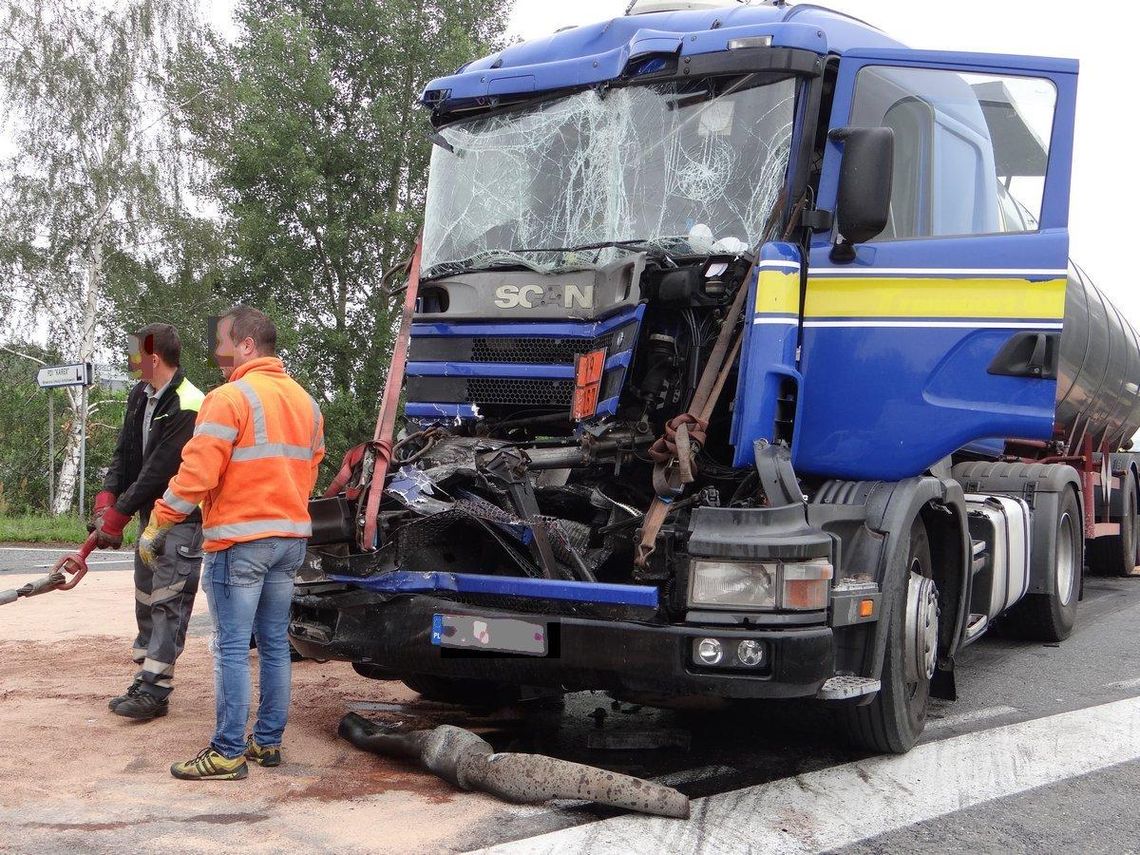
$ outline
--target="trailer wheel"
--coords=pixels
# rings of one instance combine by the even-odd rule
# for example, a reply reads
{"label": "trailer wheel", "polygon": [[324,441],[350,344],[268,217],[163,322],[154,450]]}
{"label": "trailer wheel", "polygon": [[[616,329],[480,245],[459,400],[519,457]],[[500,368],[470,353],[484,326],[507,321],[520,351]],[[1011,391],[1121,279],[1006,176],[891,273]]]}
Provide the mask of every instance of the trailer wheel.
{"label": "trailer wheel", "polygon": [[433,675],[417,674],[404,676],[400,679],[409,688],[418,693],[427,700],[473,708],[490,708],[503,706],[517,702],[520,696],[519,687],[489,681],[461,678],[441,677]]}
{"label": "trailer wheel", "polygon": [[842,708],[849,739],[857,746],[881,753],[905,753],[915,744],[925,725],[931,682],[937,659],[938,622],[938,603],[928,535],[921,518],[915,518],[911,528],[907,562],[907,578],[891,612],[880,690],[872,702],[862,706],[852,705]]}
{"label": "trailer wheel", "polygon": [[1137,566],[1140,562],[1140,513],[1138,513],[1137,488],[1131,471],[1126,471],[1124,478],[1122,512],[1120,521],[1121,531],[1120,535],[1096,538],[1089,543],[1089,566],[1099,574],[1111,576],[1129,576],[1138,575]]}
{"label": "trailer wheel", "polygon": [[1074,626],[1084,560],[1084,534],[1083,521],[1076,495],[1072,489],[1065,489],[1057,511],[1055,559],[1052,592],[1047,594],[1030,594],[1012,608],[1003,623],[1021,638],[1045,642],[1058,642],[1068,637]]}

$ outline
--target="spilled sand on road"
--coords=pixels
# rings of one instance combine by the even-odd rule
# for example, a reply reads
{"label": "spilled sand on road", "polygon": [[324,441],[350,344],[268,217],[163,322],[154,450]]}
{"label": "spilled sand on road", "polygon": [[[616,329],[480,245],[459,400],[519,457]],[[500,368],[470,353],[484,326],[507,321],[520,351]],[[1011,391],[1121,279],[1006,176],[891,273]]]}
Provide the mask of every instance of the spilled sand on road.
{"label": "spilled sand on road", "polygon": [[[358,751],[336,735],[337,723],[353,701],[407,702],[417,697],[401,684],[359,678],[346,663],[296,662],[284,765],[274,770],[252,766],[245,782],[177,782],[167,772],[171,762],[192,756],[209,741],[214,721],[212,661],[207,648],[209,620],[204,596],[199,596],[186,650],[178,662],[169,716],[148,722],[136,722],[111,714],[105,701],[125,688],[134,670],[129,656],[133,619],[133,583],[129,572],[91,573],[75,591],[51,593],[0,608],[0,851],[120,851],[137,846],[147,851],[187,851],[224,843],[228,851],[277,851],[406,852],[448,849],[446,841],[491,815],[496,804],[488,798],[457,792],[441,780],[405,765]],[[251,655],[256,700],[256,652]]]}

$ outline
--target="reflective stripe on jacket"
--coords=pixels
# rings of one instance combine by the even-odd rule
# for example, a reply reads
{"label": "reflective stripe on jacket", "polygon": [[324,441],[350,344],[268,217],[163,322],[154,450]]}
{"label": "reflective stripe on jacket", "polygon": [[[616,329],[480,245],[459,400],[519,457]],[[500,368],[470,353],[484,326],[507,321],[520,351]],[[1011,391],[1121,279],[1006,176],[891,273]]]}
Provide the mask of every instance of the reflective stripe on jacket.
{"label": "reflective stripe on jacket", "polygon": [[181,466],[154,509],[160,523],[177,523],[201,503],[205,551],[219,551],[233,544],[271,537],[307,537],[312,533],[308,505],[324,453],[323,418],[316,402],[285,371],[281,360],[275,357],[259,357],[235,369],[229,382],[207,394],[202,404],[192,437],[183,449]]}

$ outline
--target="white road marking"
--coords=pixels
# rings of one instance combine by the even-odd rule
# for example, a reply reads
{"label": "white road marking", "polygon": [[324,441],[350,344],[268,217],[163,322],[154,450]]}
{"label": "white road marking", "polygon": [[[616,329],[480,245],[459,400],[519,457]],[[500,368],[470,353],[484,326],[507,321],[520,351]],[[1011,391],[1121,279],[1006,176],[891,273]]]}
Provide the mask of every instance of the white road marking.
{"label": "white road marking", "polygon": [[925,731],[931,731],[960,725],[1019,712],[1017,708],[1006,706],[995,706],[961,714],[953,715],[938,719],[928,720],[925,727]]}
{"label": "white road marking", "polygon": [[1140,688],[1140,678],[1131,679],[1109,683],[1104,685],[1104,688],[1113,689],[1127,689]]}
{"label": "white road marking", "polygon": [[1107,704],[921,744],[905,755],[877,757],[696,800],[690,821],[628,815],[492,847],[489,853],[659,852],[724,853],[751,851],[770,853],[812,853],[844,846],[976,805],[1140,758],[1140,696]]}
{"label": "white road marking", "polygon": [[28,547],[0,547],[0,551],[33,552],[41,552],[68,553],[77,551],[80,545],[79,543],[73,547],[69,548]]}

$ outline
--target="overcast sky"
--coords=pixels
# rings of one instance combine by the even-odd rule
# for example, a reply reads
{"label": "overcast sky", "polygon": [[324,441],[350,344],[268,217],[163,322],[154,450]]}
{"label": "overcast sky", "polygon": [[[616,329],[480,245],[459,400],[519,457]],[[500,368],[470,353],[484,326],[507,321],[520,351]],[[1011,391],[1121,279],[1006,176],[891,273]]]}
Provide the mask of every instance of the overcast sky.
{"label": "overcast sky", "polygon": [[[833,0],[819,4],[860,17],[914,48],[1045,55],[1077,58],[1081,64],[1070,221],[1071,254],[1140,330],[1140,286],[1128,256],[1134,240],[1132,219],[1140,198],[1140,138],[1135,134],[1140,124],[1133,115],[1137,101],[1132,55],[1126,40],[1138,31],[1140,8],[1130,0],[1093,4],[1056,0],[990,0],[984,3],[943,0]],[[598,21],[623,14],[629,0],[517,0],[509,25],[509,34],[525,40],[546,35],[561,27]],[[212,22],[233,34],[229,16],[235,0],[206,0]]]}
{"label": "overcast sky", "polygon": [[[1140,284],[1130,257],[1134,213],[1140,203],[1140,137],[1136,136],[1140,123],[1133,114],[1138,104],[1134,59],[1126,40],[1136,34],[1140,20],[1140,7],[1131,0],[1086,4],[1057,0],[990,0],[984,3],[943,0],[826,0],[817,4],[859,17],[914,48],[1068,57],[1080,60],[1080,74],[1070,221],[1071,254],[1140,331]],[[546,35],[563,26],[597,21],[623,14],[628,0],[576,0],[570,4],[544,0],[517,0],[509,31],[524,39]]]}

